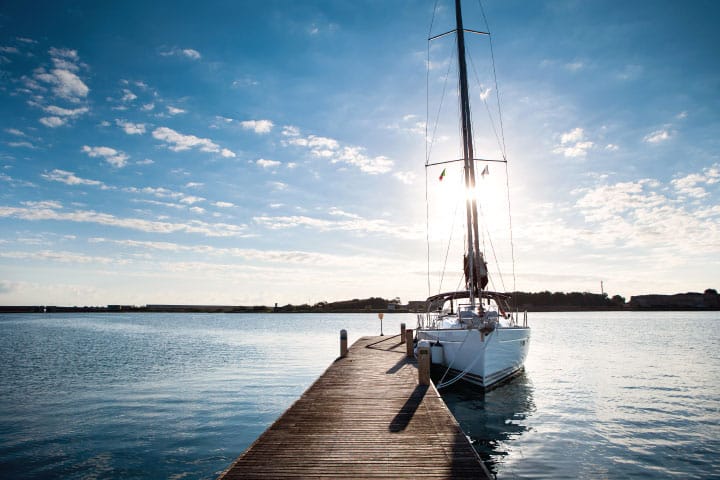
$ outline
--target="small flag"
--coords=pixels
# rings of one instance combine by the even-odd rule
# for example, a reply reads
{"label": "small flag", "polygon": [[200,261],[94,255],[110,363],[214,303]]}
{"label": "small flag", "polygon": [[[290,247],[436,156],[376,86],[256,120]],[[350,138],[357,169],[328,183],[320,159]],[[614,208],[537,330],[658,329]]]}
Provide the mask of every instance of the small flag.
{"label": "small flag", "polygon": [[442,181],[443,179],[446,175],[446,169],[444,168],[439,177],[439,181]]}
{"label": "small flag", "polygon": [[482,171],[481,174],[482,178],[483,177],[486,175],[489,175],[489,167],[487,164]]}

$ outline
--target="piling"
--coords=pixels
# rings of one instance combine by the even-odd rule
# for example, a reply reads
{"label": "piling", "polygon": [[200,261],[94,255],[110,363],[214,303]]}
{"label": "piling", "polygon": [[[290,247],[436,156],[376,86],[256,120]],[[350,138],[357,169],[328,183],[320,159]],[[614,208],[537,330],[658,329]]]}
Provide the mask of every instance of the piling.
{"label": "piling", "polygon": [[413,357],[414,355],[413,346],[414,348],[413,341],[413,329],[406,329],[405,334],[406,353],[407,357]]}
{"label": "piling", "polygon": [[400,337],[401,343],[405,343],[405,339],[406,325],[405,323],[401,323],[400,328]]}
{"label": "piling", "polygon": [[430,349],[428,346],[418,347],[418,381],[419,385],[430,385]]}
{"label": "piling", "polygon": [[347,332],[344,328],[340,332],[340,357],[346,357],[348,352],[347,337]]}

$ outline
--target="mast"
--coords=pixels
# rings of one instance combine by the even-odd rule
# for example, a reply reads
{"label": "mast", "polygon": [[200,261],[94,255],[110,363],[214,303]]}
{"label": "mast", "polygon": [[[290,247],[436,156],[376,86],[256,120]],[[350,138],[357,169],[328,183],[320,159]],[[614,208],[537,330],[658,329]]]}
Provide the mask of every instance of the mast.
{"label": "mast", "polygon": [[479,247],[477,200],[475,194],[475,176],[474,159],[470,105],[468,89],[464,31],[462,19],[461,0],[455,0],[457,44],[458,48],[459,81],[460,99],[461,123],[466,194],[466,210],[468,234],[467,255],[464,260],[465,266],[466,285],[470,293],[471,304],[475,305],[475,298],[480,296],[480,291],[488,284],[487,267]]}

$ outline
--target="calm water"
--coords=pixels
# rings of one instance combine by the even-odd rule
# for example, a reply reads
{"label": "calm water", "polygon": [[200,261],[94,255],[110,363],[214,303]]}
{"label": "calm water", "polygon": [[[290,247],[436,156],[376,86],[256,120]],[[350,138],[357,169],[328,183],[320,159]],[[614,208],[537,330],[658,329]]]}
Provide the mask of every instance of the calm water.
{"label": "calm water", "polygon": [[[379,334],[379,321],[375,315],[76,314],[32,315],[0,315],[0,478],[215,478],[324,371],[338,353],[338,331],[347,328],[351,342],[361,336]],[[720,478],[720,313],[532,313],[533,340],[524,375],[482,396],[462,387],[444,393],[450,408],[498,478]],[[413,315],[385,315],[385,333],[398,333],[400,321],[414,326]]]}

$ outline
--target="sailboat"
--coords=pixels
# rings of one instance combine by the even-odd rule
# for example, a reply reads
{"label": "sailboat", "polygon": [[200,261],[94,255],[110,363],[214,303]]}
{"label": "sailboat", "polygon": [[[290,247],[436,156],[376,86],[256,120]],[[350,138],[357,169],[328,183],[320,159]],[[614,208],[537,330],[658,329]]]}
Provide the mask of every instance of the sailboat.
{"label": "sailboat", "polygon": [[[458,83],[459,91],[462,152],[463,172],[466,195],[465,203],[467,226],[463,263],[464,289],[433,294],[426,301],[426,312],[418,315],[416,334],[417,345],[430,347],[432,362],[443,374],[436,386],[442,388],[460,381],[469,382],[485,389],[495,386],[520,372],[524,367],[530,344],[530,329],[527,324],[527,311],[520,320],[520,312],[511,310],[511,295],[501,292],[487,290],[489,279],[487,262],[480,248],[478,209],[476,191],[476,163],[486,161],[475,158],[472,132],[465,41],[465,32],[486,35],[490,33],[464,29],[460,0],[455,0],[456,29],[431,39],[455,32],[457,39]],[[426,162],[426,168],[432,165]]]}

